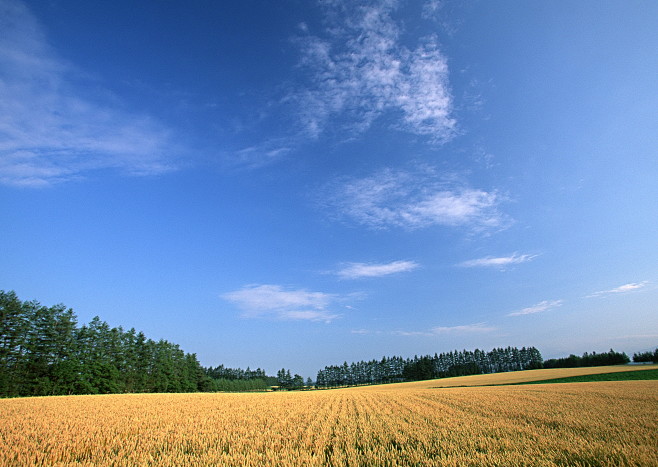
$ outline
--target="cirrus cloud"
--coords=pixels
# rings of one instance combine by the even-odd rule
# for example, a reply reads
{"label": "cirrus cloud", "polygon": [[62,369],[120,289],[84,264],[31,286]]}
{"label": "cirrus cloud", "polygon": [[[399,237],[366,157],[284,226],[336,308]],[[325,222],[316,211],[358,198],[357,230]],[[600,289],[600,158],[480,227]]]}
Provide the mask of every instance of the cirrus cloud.
{"label": "cirrus cloud", "polygon": [[595,292],[587,296],[587,298],[602,297],[617,294],[621,294],[636,291],[645,287],[650,281],[643,281],[638,283],[630,283],[619,286],[612,289]]}
{"label": "cirrus cloud", "polygon": [[76,68],[59,57],[49,44],[41,26],[26,6],[18,0],[1,0],[0,5],[0,123],[0,184],[25,186],[41,186],[82,178],[91,171],[103,169],[117,169],[131,175],[151,175],[173,170],[175,166],[172,148],[171,131],[152,117],[125,110],[107,100],[107,91],[89,92],[99,84],[90,85]]}
{"label": "cirrus cloud", "polygon": [[563,300],[553,300],[551,301],[545,300],[534,305],[515,312],[512,312],[506,315],[511,317],[516,316],[520,316],[539,313],[561,306],[563,304]]}
{"label": "cirrus cloud", "polygon": [[432,168],[425,167],[413,172],[401,170],[386,169],[367,177],[337,181],[330,185],[323,197],[322,203],[335,212],[338,216],[375,229],[398,227],[406,228],[411,230],[436,225],[453,227],[464,226],[477,230],[504,228],[508,222],[508,218],[497,210],[504,197],[496,192],[473,188],[437,174]]}
{"label": "cirrus cloud", "polygon": [[454,333],[458,334],[475,333],[486,333],[491,332],[496,330],[497,328],[490,326],[485,323],[478,323],[474,324],[467,325],[447,326],[439,326],[431,328],[432,334],[445,334]]}
{"label": "cirrus cloud", "polygon": [[[448,69],[447,60],[440,50],[436,36],[422,37],[413,48],[401,42],[404,26],[393,17],[401,2],[391,0],[376,2],[353,1],[345,2],[323,2],[325,28],[321,36],[309,34],[297,39],[302,53],[300,68],[308,73],[309,83],[305,88],[295,89],[287,99],[297,104],[299,117],[305,133],[315,138],[330,125],[330,120],[341,120],[340,128],[355,133],[363,132],[380,116],[391,111],[400,116],[392,126],[406,132],[427,136],[434,142],[445,142],[455,134],[456,122],[451,116],[452,99],[448,83]],[[308,34],[308,25],[301,24],[299,29]]]}
{"label": "cirrus cloud", "polygon": [[485,333],[489,333],[497,330],[497,328],[486,324],[486,323],[481,322],[473,324],[450,326],[438,326],[430,328],[428,331],[397,331],[393,334],[404,336],[430,336],[454,334],[459,335]]}
{"label": "cirrus cloud", "polygon": [[266,318],[282,320],[295,320],[322,321],[328,323],[340,316],[328,309],[331,303],[338,300],[338,296],[322,292],[314,292],[303,289],[287,289],[279,285],[264,284],[262,285],[254,284],[245,286],[238,290],[221,294],[222,298],[234,304],[243,311],[242,316],[248,318]]}
{"label": "cirrus cloud", "polygon": [[398,273],[411,271],[419,267],[419,264],[413,261],[400,260],[382,264],[368,263],[349,263],[337,272],[338,276],[343,279],[353,279],[379,277]]}
{"label": "cirrus cloud", "polygon": [[517,253],[512,254],[512,255],[504,257],[492,257],[490,256],[482,258],[465,261],[459,264],[459,266],[466,267],[492,267],[502,269],[511,265],[524,263],[532,260],[539,255],[533,255],[525,254],[521,255]]}

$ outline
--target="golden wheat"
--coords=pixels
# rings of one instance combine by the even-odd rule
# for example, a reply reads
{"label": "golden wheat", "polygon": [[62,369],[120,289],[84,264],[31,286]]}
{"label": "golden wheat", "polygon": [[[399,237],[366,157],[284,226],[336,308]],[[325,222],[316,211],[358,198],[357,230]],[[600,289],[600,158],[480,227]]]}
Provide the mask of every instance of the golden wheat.
{"label": "golden wheat", "polygon": [[482,387],[438,389],[414,385],[384,386],[308,392],[251,394],[180,394],[77,396],[0,400],[0,465],[16,466],[35,465],[254,465],[444,465],[448,466],[479,465],[658,465],[658,381],[622,381],[547,385]]}
{"label": "golden wheat", "polygon": [[398,383],[381,386],[372,386],[372,388],[386,388],[390,389],[407,388],[442,388],[516,384],[526,382],[533,382],[568,377],[599,374],[625,372],[643,370],[658,369],[658,365],[620,365],[593,367],[547,369],[530,370],[489,374],[473,375],[420,381],[408,383]]}

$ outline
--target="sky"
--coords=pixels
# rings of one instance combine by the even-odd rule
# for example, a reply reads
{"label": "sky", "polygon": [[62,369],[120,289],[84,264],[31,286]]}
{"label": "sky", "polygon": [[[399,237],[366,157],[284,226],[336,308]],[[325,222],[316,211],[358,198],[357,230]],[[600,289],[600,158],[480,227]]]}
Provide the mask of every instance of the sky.
{"label": "sky", "polygon": [[217,2],[207,0],[173,1],[0,0],[0,290],[15,290],[20,299],[72,307],[82,325],[97,315],[112,326],[138,329],[154,340],[165,339],[198,356],[202,366],[259,367],[274,375],[281,367],[311,378],[326,365],[398,355],[408,357],[460,349],[536,346],[546,358],[613,349],[632,354],[658,345],[658,2],[622,0],[567,2],[392,0],[374,1],[304,0]]}

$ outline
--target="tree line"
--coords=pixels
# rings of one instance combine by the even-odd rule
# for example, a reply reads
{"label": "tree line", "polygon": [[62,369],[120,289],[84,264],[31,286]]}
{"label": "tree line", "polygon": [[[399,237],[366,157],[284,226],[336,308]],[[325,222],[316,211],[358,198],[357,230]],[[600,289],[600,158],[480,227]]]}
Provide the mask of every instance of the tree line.
{"label": "tree line", "polygon": [[63,305],[45,306],[36,301],[21,301],[13,291],[0,291],[0,397],[157,392],[263,391],[277,385],[282,389],[298,389],[304,387],[304,382],[300,375],[290,376],[290,370],[283,370],[279,377],[268,376],[263,369],[228,368],[223,365],[205,368],[200,365],[195,354],[185,353],[178,345],[164,340],[154,341],[133,328],[127,331],[120,327],[112,327],[95,316],[88,325],[79,326],[74,312]]}
{"label": "tree line", "polygon": [[291,390],[308,389],[313,387],[314,385],[313,381],[309,377],[305,382],[302,376],[295,374],[292,377],[290,370],[283,368],[277,372],[277,389]]}
{"label": "tree line", "polygon": [[203,389],[204,391],[211,392],[241,392],[266,391],[273,387],[269,376],[268,379],[210,379],[207,384]]}
{"label": "tree line", "polygon": [[629,357],[624,353],[619,353],[610,348],[609,352],[598,353],[594,352],[589,353],[585,352],[582,356],[577,356],[573,354],[569,355],[568,357],[546,360],[543,365],[544,368],[568,368],[579,367],[602,366],[624,364],[630,363]]}
{"label": "tree line", "polygon": [[208,390],[213,391],[231,392],[254,391],[261,391],[266,390],[277,384],[277,379],[267,375],[265,371],[259,368],[252,370],[248,367],[244,370],[240,368],[229,368],[222,365],[215,367],[208,367],[203,370],[210,381]]}
{"label": "tree line", "polygon": [[[309,377],[305,383],[301,376],[284,369],[279,370],[276,377],[269,376],[261,369],[228,368],[223,365],[205,368],[200,365],[195,354],[186,353],[177,345],[165,340],[154,341],[133,328],[127,331],[120,327],[112,327],[95,316],[88,325],[79,326],[73,310],[61,305],[46,307],[35,301],[21,301],[13,291],[0,291],[0,397],[112,393],[226,391],[255,391],[273,388],[288,390],[302,389],[314,386],[321,388],[409,381],[475,374],[546,368],[623,364],[631,361],[626,354],[613,351],[598,354],[594,352],[543,361],[539,350],[533,347],[509,347],[490,350],[457,351],[411,358],[393,357],[328,366],[318,372],[315,384]],[[636,353],[633,357],[634,362],[658,362],[658,348],[653,352]]]}
{"label": "tree line", "polygon": [[475,374],[534,369],[541,368],[543,363],[541,353],[533,347],[519,349],[515,347],[495,348],[488,352],[477,349],[473,351],[453,351],[444,353],[404,359],[398,356],[390,357],[385,357],[380,360],[360,361],[349,364],[345,362],[341,365],[327,366],[318,372],[316,383],[318,387],[332,387],[412,381]]}
{"label": "tree line", "polygon": [[62,305],[47,307],[36,301],[21,301],[14,292],[0,291],[0,396],[26,396],[139,392],[188,392],[208,390],[211,382],[200,365],[195,354],[186,353],[177,345],[165,340],[154,341],[134,329],[126,330],[120,327],[111,327],[97,316],[87,325],[78,326],[77,318],[73,311]]}
{"label": "tree line", "polygon": [[229,368],[222,365],[215,367],[209,367],[205,369],[205,374],[214,379],[239,380],[251,380],[260,379],[264,380],[268,378],[264,370],[257,368],[256,370],[252,370],[248,367],[244,370],[240,368]]}
{"label": "tree line", "polygon": [[658,347],[653,352],[649,351],[638,353],[634,353],[633,358],[633,362],[640,363],[658,363]]}

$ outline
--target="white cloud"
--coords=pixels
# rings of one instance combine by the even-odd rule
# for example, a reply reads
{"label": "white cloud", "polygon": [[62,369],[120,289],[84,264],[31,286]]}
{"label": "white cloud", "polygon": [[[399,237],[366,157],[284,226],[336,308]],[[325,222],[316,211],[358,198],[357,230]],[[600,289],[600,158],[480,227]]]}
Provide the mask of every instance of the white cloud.
{"label": "white cloud", "polygon": [[524,315],[540,313],[562,305],[564,300],[554,300],[552,301],[544,301],[540,302],[535,305],[523,309],[515,312],[510,313],[506,316],[522,316]]}
{"label": "white cloud", "polygon": [[587,298],[601,297],[611,295],[636,291],[646,286],[650,281],[644,281],[637,283],[628,283],[612,289],[595,292],[587,296]]}
{"label": "white cloud", "polygon": [[329,305],[339,299],[336,295],[319,292],[313,292],[302,289],[285,290],[281,285],[264,285],[248,285],[239,290],[223,294],[222,298],[233,303],[243,311],[243,316],[249,318],[271,318],[283,320],[302,320],[330,322],[340,316],[328,310]]}
{"label": "white cloud", "polygon": [[292,140],[275,139],[256,145],[247,147],[234,152],[229,159],[230,165],[238,168],[253,169],[261,168],[276,162],[282,158],[293,149],[291,147]]}
{"label": "white cloud", "polygon": [[448,327],[442,326],[432,328],[431,331],[434,334],[447,334],[454,333],[458,334],[475,333],[486,333],[491,332],[496,330],[496,328],[492,326],[489,326],[484,323],[475,323],[477,324],[464,325],[452,326]]}
{"label": "white cloud", "polygon": [[287,320],[297,320],[320,321],[329,322],[339,316],[325,311],[317,310],[285,310],[280,312],[279,318]]}
{"label": "white cloud", "polygon": [[497,327],[490,326],[485,323],[475,323],[475,324],[451,326],[439,326],[431,328],[429,331],[398,331],[394,334],[406,336],[430,336],[452,334],[463,335],[461,334],[486,333],[496,331]]}
{"label": "white cloud", "polygon": [[119,169],[133,175],[147,175],[160,173],[173,169],[173,163],[167,155],[171,153],[169,131],[148,116],[138,115],[101,103],[101,99],[90,95],[91,86],[81,85],[81,74],[58,56],[49,46],[40,25],[23,3],[17,0],[0,0],[0,119],[0,183],[27,186],[40,186],[79,178],[89,171],[108,168]]}
{"label": "white cloud", "polygon": [[401,260],[383,264],[361,263],[349,263],[337,273],[340,278],[345,279],[356,279],[370,277],[379,277],[402,272],[407,272],[415,269],[420,266],[416,262]]}
{"label": "white cloud", "polygon": [[440,0],[429,0],[424,3],[422,17],[428,19],[433,19],[437,17],[438,13],[443,6],[443,2]]}
{"label": "white cloud", "polygon": [[[364,131],[379,117],[389,110],[400,115],[399,119],[392,125],[401,130],[420,135],[426,135],[435,142],[444,142],[455,134],[455,120],[451,117],[452,99],[448,84],[448,62],[439,49],[437,38],[433,36],[422,38],[414,48],[403,45],[400,39],[404,29],[393,17],[398,5],[398,1],[362,2],[345,2],[324,2],[326,17],[326,27],[323,38],[309,35],[298,40],[302,50],[301,68],[309,72],[310,84],[307,88],[294,90],[289,99],[297,103],[301,120],[306,133],[315,137],[324,131],[332,117],[348,119],[338,128],[356,133]],[[307,26],[302,31],[309,31]]]}
{"label": "white cloud", "polygon": [[323,202],[339,214],[356,222],[374,228],[400,227],[415,229],[434,225],[453,226],[468,226],[476,230],[504,227],[507,218],[498,212],[497,207],[502,199],[497,193],[473,188],[451,181],[442,181],[433,170],[427,168],[416,173],[389,170],[385,170],[369,177],[338,182],[331,186]]}
{"label": "white cloud", "polygon": [[459,266],[466,267],[493,267],[503,269],[508,266],[516,264],[519,264],[530,261],[539,255],[531,255],[527,254],[521,255],[515,253],[506,257],[491,257],[491,256],[482,258],[465,261],[459,264]]}

